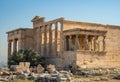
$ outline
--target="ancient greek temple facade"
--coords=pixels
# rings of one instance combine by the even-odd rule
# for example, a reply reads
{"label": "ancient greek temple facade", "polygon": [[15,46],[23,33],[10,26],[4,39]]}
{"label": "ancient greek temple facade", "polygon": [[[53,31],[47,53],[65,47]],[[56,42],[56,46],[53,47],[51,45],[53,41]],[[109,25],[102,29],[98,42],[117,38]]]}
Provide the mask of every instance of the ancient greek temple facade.
{"label": "ancient greek temple facade", "polygon": [[120,35],[119,37],[120,31],[120,26],[111,25],[107,25],[92,23],[83,22],[79,22],[67,20],[63,19],[65,18],[60,18],[50,21],[46,22],[44,17],[41,17],[37,16],[31,20],[33,23],[33,28],[20,28],[7,32],[8,36],[8,57],[12,55],[12,53],[17,51],[21,49],[33,49],[38,53],[40,57],[46,57],[48,63],[54,64],[58,67],[67,67],[70,65],[74,66],[75,65],[82,66],[82,65],[95,67],[98,66],[112,66],[110,65],[116,66],[120,66],[120,59],[119,61],[120,55]]}

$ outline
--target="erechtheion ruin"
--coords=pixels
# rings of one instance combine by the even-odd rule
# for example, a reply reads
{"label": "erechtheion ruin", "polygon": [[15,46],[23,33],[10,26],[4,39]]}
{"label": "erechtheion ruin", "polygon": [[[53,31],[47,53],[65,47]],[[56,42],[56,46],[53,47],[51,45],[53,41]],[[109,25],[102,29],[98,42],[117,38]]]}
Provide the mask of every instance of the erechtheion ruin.
{"label": "erechtheion ruin", "polygon": [[75,65],[82,66],[80,65],[93,66],[93,67],[100,66],[120,66],[120,26],[111,25],[107,25],[99,24],[94,23],[80,22],[65,20],[64,18],[60,18],[50,21],[46,22],[44,17],[42,17],[36,16],[36,17],[32,19],[33,24],[33,28],[20,28],[7,32],[8,36],[8,57],[14,52],[19,50],[20,49],[27,49],[31,48],[37,51],[41,57],[46,57],[48,63],[54,64],[58,67],[66,67],[70,65],[74,66]]}

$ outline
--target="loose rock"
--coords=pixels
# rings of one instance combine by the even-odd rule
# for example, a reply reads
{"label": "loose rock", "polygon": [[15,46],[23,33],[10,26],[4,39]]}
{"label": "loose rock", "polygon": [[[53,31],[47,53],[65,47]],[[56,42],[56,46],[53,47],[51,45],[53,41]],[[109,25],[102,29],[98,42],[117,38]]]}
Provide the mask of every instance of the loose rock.
{"label": "loose rock", "polygon": [[46,66],[48,67],[46,68],[49,73],[54,73],[52,72],[56,71],[55,65],[50,64]]}
{"label": "loose rock", "polygon": [[114,79],[116,79],[120,80],[120,74],[116,74],[114,77]]}
{"label": "loose rock", "polygon": [[37,73],[39,73],[39,74],[44,72],[44,68],[39,64],[37,67]]}

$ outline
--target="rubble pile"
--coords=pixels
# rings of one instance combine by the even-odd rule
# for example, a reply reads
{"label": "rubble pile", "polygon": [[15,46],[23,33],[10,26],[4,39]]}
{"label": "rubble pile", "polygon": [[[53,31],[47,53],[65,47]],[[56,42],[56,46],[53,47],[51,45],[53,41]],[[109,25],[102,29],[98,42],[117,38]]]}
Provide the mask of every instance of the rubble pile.
{"label": "rubble pile", "polygon": [[72,76],[71,78],[72,74],[70,72],[64,71],[60,71],[58,72],[55,67],[55,66],[51,64],[47,65],[46,70],[46,72],[44,67],[41,67],[43,66],[39,64],[39,65],[36,66],[38,67],[31,67],[30,69],[30,63],[28,62],[20,62],[19,65],[12,65],[11,64],[10,69],[6,68],[0,70],[0,82],[3,81],[5,81],[17,79],[24,79],[35,80],[37,82],[37,81],[41,82],[40,81],[44,82],[48,81],[47,82],[55,81],[53,82],[64,82],[69,81],[71,82],[72,80]]}
{"label": "rubble pile", "polygon": [[[84,69],[76,67],[74,67],[74,69],[70,70],[72,69],[65,71],[66,70],[57,71],[55,65],[50,64],[45,67],[47,68],[45,68],[41,65],[40,64],[35,67],[30,67],[30,63],[28,62],[20,62],[20,64],[18,65],[13,65],[9,67],[11,68],[4,68],[0,69],[0,82],[5,81],[7,81],[17,79],[23,79],[34,80],[36,82],[76,82],[75,79],[75,78],[79,78],[79,80],[76,81],[79,82],[83,82],[100,81],[110,81],[108,80],[112,78],[110,77],[108,76],[112,74],[113,74],[112,80],[113,79],[115,79],[120,80],[120,73],[119,69],[115,68],[88,68]],[[87,79],[81,79],[83,77],[87,77]],[[90,78],[92,77],[97,77],[95,78]]]}

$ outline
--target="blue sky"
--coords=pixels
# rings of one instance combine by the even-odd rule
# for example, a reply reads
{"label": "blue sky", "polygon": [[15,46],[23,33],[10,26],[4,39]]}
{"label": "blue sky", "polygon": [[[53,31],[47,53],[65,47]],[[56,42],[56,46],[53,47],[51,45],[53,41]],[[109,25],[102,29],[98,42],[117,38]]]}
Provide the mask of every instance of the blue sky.
{"label": "blue sky", "polygon": [[64,17],[65,19],[78,21],[87,22],[100,23],[105,24],[120,25],[120,0],[0,0],[0,61],[6,61],[7,53],[7,37],[5,33],[6,32],[10,30],[15,29],[21,27],[27,27],[32,28],[32,23],[30,22],[33,17],[37,15],[41,16],[46,17],[46,20],[50,20],[55,19],[60,17]]}

